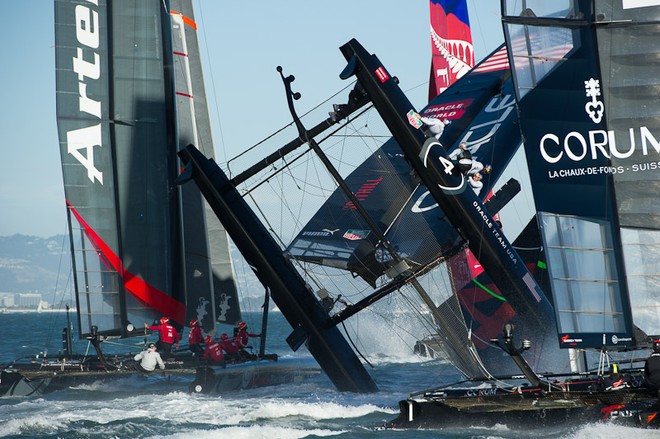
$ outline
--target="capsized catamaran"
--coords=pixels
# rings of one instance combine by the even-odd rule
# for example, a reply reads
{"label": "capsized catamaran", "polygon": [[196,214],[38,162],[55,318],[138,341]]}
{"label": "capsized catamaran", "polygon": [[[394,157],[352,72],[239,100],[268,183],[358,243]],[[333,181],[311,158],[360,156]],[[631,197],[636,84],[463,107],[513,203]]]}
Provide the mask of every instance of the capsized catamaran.
{"label": "capsized catamaran", "polygon": [[[110,338],[146,337],[143,324],[167,316],[180,331],[194,318],[211,334],[221,324],[232,326],[242,320],[227,234],[196,188],[175,185],[180,166],[176,151],[192,142],[209,157],[214,155],[192,4],[191,0],[151,1],[93,1],[55,0],[55,18],[58,126],[71,245],[79,338],[89,340],[96,349],[95,355],[73,355],[68,324],[64,351],[58,356],[30,358],[3,367],[0,394],[35,394],[97,379],[133,375],[132,352],[104,356],[100,343]],[[179,353],[166,362],[166,376],[183,375],[196,391],[224,390],[228,387],[277,384],[321,372],[317,366],[275,363],[277,355],[265,355],[261,348],[261,359],[232,371],[232,363],[216,368],[189,354]]]}
{"label": "capsized catamaran", "polygon": [[[408,284],[412,275],[418,277],[444,270],[448,271],[457,293],[452,295],[445,292],[417,290],[431,311],[436,334],[424,343],[430,343],[468,377],[478,377],[487,374],[499,375],[518,371],[503,352],[490,344],[490,339],[499,335],[503,324],[509,322],[522,327],[523,315],[537,313],[536,306],[520,297],[526,308],[514,310],[509,302],[516,300],[515,296],[503,295],[495,283],[478,269],[468,265],[478,264],[475,254],[468,247],[465,239],[449,221],[442,208],[438,206],[425,185],[417,178],[396,139],[390,139],[345,179],[347,185],[360,199],[360,203],[385,235],[384,241],[358,216],[343,192],[337,190],[302,229],[286,250],[295,259],[349,271],[375,288],[375,292],[363,301],[338,312],[332,319],[337,322]],[[455,138],[442,143],[453,144],[466,143],[475,158],[493,169],[486,175],[480,196],[491,214],[495,216],[510,200],[509,189],[516,188],[517,182],[507,180],[507,170],[522,146],[505,47],[503,47],[494,51],[475,69],[431,102],[419,113],[448,119],[453,122],[445,130]],[[530,363],[547,366],[560,356],[551,330],[543,337],[535,338]],[[524,260],[536,263],[537,252],[527,249],[541,247],[528,245],[534,236],[530,226],[519,231],[514,246]],[[410,268],[410,273],[397,279],[396,262],[383,248],[383,241],[389,243]],[[498,184],[502,187],[497,196],[489,198],[489,194]],[[546,319],[552,320],[552,312],[546,312]],[[533,217],[529,211],[526,222]],[[567,369],[568,365],[554,364]],[[526,244],[518,251],[521,242]]]}

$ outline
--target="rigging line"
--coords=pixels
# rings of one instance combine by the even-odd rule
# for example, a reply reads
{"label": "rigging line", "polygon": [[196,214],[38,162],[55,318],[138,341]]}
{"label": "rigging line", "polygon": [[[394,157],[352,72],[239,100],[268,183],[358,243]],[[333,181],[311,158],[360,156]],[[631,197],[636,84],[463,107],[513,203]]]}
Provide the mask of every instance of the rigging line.
{"label": "rigging line", "polygon": [[[283,172],[285,167],[279,167],[281,168],[276,168],[273,172],[269,174],[249,189],[245,190],[243,196],[250,194],[255,190],[262,186],[264,184],[268,183],[270,179]],[[311,151],[311,148],[309,148],[305,151],[304,151],[292,160],[291,160],[287,166],[291,166],[292,165],[303,157]]]}
{"label": "rigging line", "polygon": [[[245,191],[244,194],[248,194],[267,182],[268,179],[272,178],[283,171],[282,166],[271,173],[266,175],[261,181],[251,188]],[[334,130],[316,142],[320,144],[330,138],[345,127],[345,126],[353,122],[347,119],[346,123],[339,126]],[[308,148],[298,156],[289,162],[289,166],[290,166],[305,155],[311,151],[311,147],[308,146]],[[370,105],[363,110],[354,117],[357,118],[364,114],[374,106]],[[271,136],[268,137],[273,137],[276,133]],[[265,138],[262,142],[266,140]]]}
{"label": "rigging line", "polygon": [[[267,228],[271,233],[282,249],[285,249],[287,246],[281,238],[279,234],[275,231],[273,226],[257,202],[254,198],[250,192],[248,195],[252,201],[255,207],[259,212],[264,222],[267,226]],[[322,284],[316,280],[313,276],[310,276],[308,271],[300,262],[295,259],[291,258],[287,258],[292,264],[298,266],[300,269],[307,277],[310,280],[316,285],[317,289],[321,289]],[[282,203],[283,205],[288,206],[288,203]],[[291,214],[293,214],[290,209],[288,209]]]}
{"label": "rigging line", "polygon": [[[437,330],[435,325],[431,319],[422,315],[419,311],[419,306],[423,306],[425,304],[417,302],[413,302],[413,299],[405,293],[399,289],[398,291],[403,301],[408,305],[410,309],[417,313],[419,316],[419,321],[421,321],[427,331],[427,335],[437,335]],[[405,331],[407,332],[412,335],[411,331]],[[372,309],[370,307],[366,309]]]}
{"label": "rigging line", "polygon": [[364,356],[360,350],[355,344],[350,334],[349,334],[345,325],[345,321],[342,321],[342,326],[344,330],[345,335],[348,339],[350,343],[361,358],[372,368],[374,368],[373,364],[370,363],[368,359]]}
{"label": "rigging line", "polygon": [[[231,162],[254,150],[256,148],[277,134],[290,127],[294,125],[294,122],[292,121],[273,133],[242,152],[236,156],[230,159],[226,162],[228,169]],[[328,98],[306,112],[302,114],[301,118],[306,116],[334,98],[341,93],[353,85],[357,81],[354,81],[343,88],[336,92]]]}

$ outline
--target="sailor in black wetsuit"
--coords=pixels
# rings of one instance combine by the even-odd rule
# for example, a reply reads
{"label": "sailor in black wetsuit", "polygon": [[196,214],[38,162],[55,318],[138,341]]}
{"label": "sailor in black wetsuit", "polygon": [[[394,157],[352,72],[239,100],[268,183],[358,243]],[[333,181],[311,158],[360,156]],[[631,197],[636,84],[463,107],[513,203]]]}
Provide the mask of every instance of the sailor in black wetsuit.
{"label": "sailor in black wetsuit", "polygon": [[645,366],[644,372],[647,386],[651,388],[660,390],[660,339],[656,339],[658,340],[654,340],[653,347],[653,351],[646,361]]}
{"label": "sailor in black wetsuit", "polygon": [[[473,160],[472,155],[468,148],[466,143],[461,142],[458,148],[449,154],[449,158],[455,161],[459,170],[462,174],[466,175],[472,170],[473,164]],[[482,168],[473,173],[479,172],[479,170],[483,169],[483,165],[479,163]]]}
{"label": "sailor in black wetsuit", "polygon": [[647,359],[645,364],[644,373],[646,380],[645,386],[658,391],[658,399],[655,404],[641,412],[640,417],[643,426],[647,428],[658,428],[660,425],[660,401],[660,338],[653,341],[653,351]]}

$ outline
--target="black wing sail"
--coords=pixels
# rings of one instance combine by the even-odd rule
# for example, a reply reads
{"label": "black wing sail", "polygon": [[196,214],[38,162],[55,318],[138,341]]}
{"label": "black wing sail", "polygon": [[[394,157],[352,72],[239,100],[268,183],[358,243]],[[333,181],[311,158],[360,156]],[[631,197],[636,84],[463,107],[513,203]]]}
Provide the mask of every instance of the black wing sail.
{"label": "black wing sail", "polygon": [[[206,150],[212,147],[197,42],[190,24],[194,24],[190,0],[173,1],[174,12],[169,9],[170,3],[154,0],[135,2],[83,2],[72,0],[56,0],[55,5],[57,108],[59,139],[73,258],[74,277],[81,336],[87,336],[95,326],[100,334],[118,336],[140,335],[142,323],[167,315],[180,327],[189,319],[223,314],[223,309],[210,309],[211,303],[221,307],[223,297],[235,295],[226,233],[216,227],[219,245],[207,232],[216,221],[213,215],[205,215],[206,204],[199,193],[191,190],[178,190],[174,182],[180,167],[176,153],[180,143],[196,141]],[[224,253],[223,270],[216,269],[216,253]],[[215,325],[215,318],[208,318],[208,329]]]}
{"label": "black wing sail", "polygon": [[506,30],[513,42],[512,57],[528,163],[546,251],[552,292],[555,297],[559,344],[565,348],[624,348],[644,342],[643,338],[635,340],[633,322],[648,334],[657,334],[660,329],[656,317],[659,307],[657,257],[660,240],[657,197],[650,195],[660,179],[657,167],[660,106],[651,91],[657,87],[657,20],[660,16],[660,7],[629,2],[617,3],[595,1],[593,9],[582,4],[567,12],[548,2],[544,10],[553,13],[519,17],[520,11],[510,10],[505,13]]}

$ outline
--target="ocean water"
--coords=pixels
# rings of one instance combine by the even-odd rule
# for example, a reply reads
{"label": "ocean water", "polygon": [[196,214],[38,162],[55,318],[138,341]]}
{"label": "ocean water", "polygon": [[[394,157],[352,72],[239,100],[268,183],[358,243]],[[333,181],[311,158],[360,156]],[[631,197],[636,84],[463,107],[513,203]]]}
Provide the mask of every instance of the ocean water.
{"label": "ocean water", "polygon": [[[459,380],[458,376],[451,367],[439,360],[425,360],[409,352],[389,353],[370,360],[374,367],[371,372],[380,389],[376,394],[358,394],[338,392],[324,375],[304,383],[248,390],[233,394],[219,395],[189,394],[181,383],[149,385],[139,378],[96,383],[33,397],[0,397],[0,438],[235,438],[263,439],[292,438],[524,438],[529,437],[591,439],[633,436],[637,439],[660,438],[659,432],[599,424],[570,429],[559,426],[551,430],[537,431],[516,431],[502,425],[492,429],[477,428],[467,425],[462,429],[382,430],[382,425],[398,415],[398,402],[410,392]],[[60,331],[66,324],[65,313],[1,313],[0,318],[4,334],[0,339],[0,365],[19,357],[43,352],[46,347],[53,353],[60,347]],[[310,357],[307,352],[292,353],[283,340],[290,330],[280,313],[271,313],[271,325],[268,350],[286,356]],[[86,346],[81,341],[76,352],[83,352]],[[106,351],[114,349],[108,344]]]}

